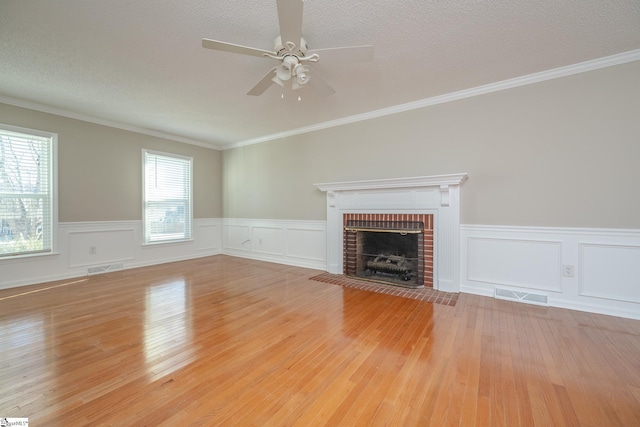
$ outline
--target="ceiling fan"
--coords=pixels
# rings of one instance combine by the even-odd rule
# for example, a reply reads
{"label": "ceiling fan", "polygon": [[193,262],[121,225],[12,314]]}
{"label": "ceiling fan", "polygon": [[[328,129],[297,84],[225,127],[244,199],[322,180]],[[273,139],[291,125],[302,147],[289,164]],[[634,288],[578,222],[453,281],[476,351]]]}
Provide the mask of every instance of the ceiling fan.
{"label": "ceiling fan", "polygon": [[322,79],[318,75],[308,64],[314,62],[318,62],[322,57],[322,61],[342,61],[365,62],[373,60],[373,45],[357,46],[309,50],[306,41],[302,35],[303,0],[276,0],[278,13],[280,34],[275,40],[273,51],[260,49],[204,38],[201,43],[204,48],[272,59],[281,63],[269,71],[247,94],[256,96],[261,94],[273,84],[296,90],[308,85],[322,95],[326,96],[336,93],[334,89]]}

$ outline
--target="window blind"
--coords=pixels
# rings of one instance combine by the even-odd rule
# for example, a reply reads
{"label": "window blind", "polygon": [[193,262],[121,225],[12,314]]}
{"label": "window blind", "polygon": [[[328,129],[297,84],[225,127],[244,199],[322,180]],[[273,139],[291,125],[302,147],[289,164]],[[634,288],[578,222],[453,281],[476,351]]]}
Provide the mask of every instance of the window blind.
{"label": "window blind", "polygon": [[53,162],[54,140],[53,136],[34,135],[11,130],[2,126],[0,130],[0,257],[5,257],[52,252],[54,231],[53,224],[54,195],[53,190]]}
{"label": "window blind", "polygon": [[190,239],[192,226],[192,158],[172,155],[144,150],[144,217],[145,243]]}

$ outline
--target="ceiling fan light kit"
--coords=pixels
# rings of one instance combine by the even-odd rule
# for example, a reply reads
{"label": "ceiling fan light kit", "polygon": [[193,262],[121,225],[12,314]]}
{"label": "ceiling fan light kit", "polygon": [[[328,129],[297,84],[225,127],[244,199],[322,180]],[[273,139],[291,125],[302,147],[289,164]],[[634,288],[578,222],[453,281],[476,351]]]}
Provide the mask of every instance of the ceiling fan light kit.
{"label": "ceiling fan light kit", "polygon": [[298,64],[294,69],[293,73],[296,77],[296,81],[299,85],[303,85],[309,82],[310,78],[309,72],[310,68],[309,67],[304,65]]}
{"label": "ceiling fan light kit", "polygon": [[322,56],[326,60],[360,62],[372,61],[373,57],[373,46],[360,46],[329,48],[309,52],[306,40],[301,36],[302,24],[303,0],[276,0],[279,20],[280,34],[275,40],[273,51],[269,51],[205,38],[201,41],[204,48],[277,60],[281,63],[276,67],[271,69],[247,94],[257,96],[265,92],[271,85],[275,84],[281,87],[290,87],[293,91],[308,85],[322,95],[327,96],[332,94],[336,91],[316,74],[307,63],[318,62]]}
{"label": "ceiling fan light kit", "polygon": [[295,70],[300,66],[299,61],[297,57],[293,55],[287,55],[283,57],[281,65],[276,69],[276,74],[279,79],[283,81],[287,81],[287,80],[291,79],[292,75],[295,74]]}

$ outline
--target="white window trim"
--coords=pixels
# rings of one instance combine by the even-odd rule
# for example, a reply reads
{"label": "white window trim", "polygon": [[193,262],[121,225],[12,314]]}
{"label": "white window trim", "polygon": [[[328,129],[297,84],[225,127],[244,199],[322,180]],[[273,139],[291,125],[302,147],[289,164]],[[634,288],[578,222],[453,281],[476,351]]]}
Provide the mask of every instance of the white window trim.
{"label": "white window trim", "polygon": [[[193,233],[193,223],[194,219],[193,210],[193,157],[159,151],[148,149],[142,149],[141,161],[142,179],[142,245],[143,247],[190,242],[194,242]],[[145,153],[176,158],[190,161],[190,175],[189,198],[189,213],[190,217],[189,226],[190,227],[189,234],[192,237],[186,238],[154,241],[146,242],[147,228],[147,224],[145,219],[146,209],[145,203],[146,199],[146,172]]]}
{"label": "white window trim", "polygon": [[21,254],[10,256],[0,257],[0,263],[10,262],[16,260],[43,257],[54,255],[59,255],[58,248],[58,134],[51,132],[21,127],[4,124],[0,123],[0,128],[7,131],[32,135],[51,139],[51,205],[52,209],[51,216],[51,250],[47,252],[40,252]]}

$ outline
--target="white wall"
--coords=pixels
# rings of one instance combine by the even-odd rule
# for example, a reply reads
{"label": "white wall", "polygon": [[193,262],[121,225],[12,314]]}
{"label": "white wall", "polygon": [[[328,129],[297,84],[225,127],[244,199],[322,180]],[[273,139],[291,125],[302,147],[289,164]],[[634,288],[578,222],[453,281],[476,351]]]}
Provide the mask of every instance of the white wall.
{"label": "white wall", "polygon": [[[229,219],[212,218],[208,219],[194,219],[193,241],[151,245],[142,245],[142,221],[105,221],[60,223],[58,229],[58,247],[55,255],[28,257],[3,261],[0,265],[0,289],[84,276],[94,267],[106,267],[127,269],[162,263],[222,254],[321,270],[326,270],[326,221],[291,221],[252,219]],[[90,253],[93,246],[96,250],[95,254]]]}
{"label": "white wall", "polygon": [[[70,222],[60,223],[58,227],[58,242],[56,254],[43,256],[26,257],[3,261],[0,265],[0,289],[75,277],[86,276],[92,267],[114,266],[125,269],[213,255],[221,253],[222,220],[218,218],[194,219],[193,241],[151,245],[143,245],[142,221],[116,221]],[[95,247],[95,254],[91,254],[90,247]]]}
{"label": "white wall", "polygon": [[223,253],[235,256],[322,270],[326,270],[326,221],[305,221],[225,218],[223,222]]}
{"label": "white wall", "polygon": [[[461,292],[493,296],[496,288],[528,292],[547,296],[550,306],[640,319],[640,230],[535,227],[519,227],[463,225],[461,231]],[[565,265],[573,269],[573,278],[565,275]]]}
{"label": "white wall", "polygon": [[[640,230],[500,226],[464,225],[460,226],[460,288],[462,292],[493,297],[496,288],[527,292],[547,296],[549,306],[640,319]],[[194,219],[194,240],[189,242],[142,246],[142,221],[81,222],[59,224],[59,250],[57,255],[7,260],[0,266],[0,289],[36,283],[86,276],[90,267],[121,264],[124,269],[219,254],[234,256],[327,271],[326,244],[326,221],[316,221],[227,218]],[[574,277],[563,276],[564,265],[573,266]],[[96,255],[89,254],[92,246],[96,246]]]}

